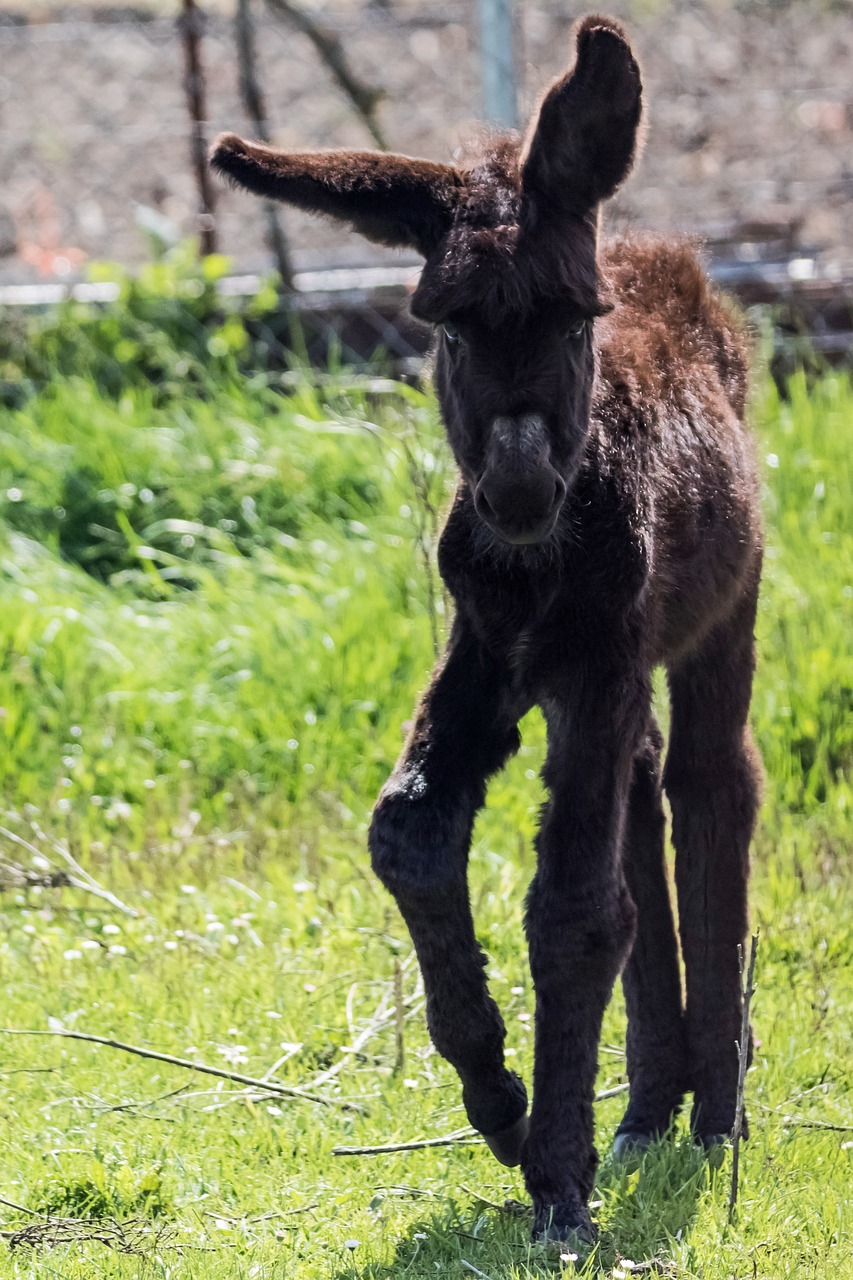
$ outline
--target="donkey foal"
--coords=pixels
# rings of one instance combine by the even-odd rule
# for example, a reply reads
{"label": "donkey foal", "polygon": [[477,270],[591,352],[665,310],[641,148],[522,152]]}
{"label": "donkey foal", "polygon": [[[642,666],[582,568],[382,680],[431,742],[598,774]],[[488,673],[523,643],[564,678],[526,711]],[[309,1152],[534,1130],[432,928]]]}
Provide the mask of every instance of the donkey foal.
{"label": "donkey foal", "polygon": [[[762,550],[753,449],[745,422],[745,338],[686,245],[640,238],[598,245],[599,209],[633,166],[641,114],[641,77],[624,32],[610,19],[590,16],[578,26],[576,65],[548,90],[526,138],[490,136],[479,159],[463,168],[369,151],[287,154],[225,134],[212,151],[213,167],[253,192],[339,219],[378,243],[418,249],[426,261],[411,311],[437,329],[435,382],[460,481],[439,547],[440,570],[457,606],[449,643],[422,702],[404,752],[375,809],[369,841],[375,871],[396,898],[414,941],[426,985],[428,1025],[435,1045],[459,1072],[467,1115],[504,1164],[521,1163],[534,1206],[536,1238],[581,1243],[594,1237],[587,1206],[594,1178],[593,1091],[602,1014],[621,969],[627,1003],[629,1103],[616,1137],[616,1153],[642,1148],[669,1129],[688,1089],[693,1092],[692,1129],[703,1144],[718,1142],[734,1125],[741,1002],[737,951],[746,931],[748,852],[757,803],[758,764],[747,726],[754,660],[753,632]],[[534,703],[542,708],[548,729],[545,805],[525,918],[536,1004],[534,1090],[529,1119],[525,1086],[504,1063],[504,1023],[489,993],[471,914],[466,874],[471,831],[487,782],[519,746],[518,721]],[[661,739],[651,711],[650,672],[660,663],[668,670],[672,729],[662,781]],[[671,803],[685,999],[665,868],[662,784]]]}

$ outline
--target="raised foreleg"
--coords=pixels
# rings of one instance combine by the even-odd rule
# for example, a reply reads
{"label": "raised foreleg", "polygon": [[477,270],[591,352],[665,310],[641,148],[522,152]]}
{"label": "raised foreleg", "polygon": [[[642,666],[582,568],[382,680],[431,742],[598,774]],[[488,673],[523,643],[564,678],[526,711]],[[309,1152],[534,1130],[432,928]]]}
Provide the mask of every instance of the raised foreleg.
{"label": "raised foreleg", "polygon": [[458,1071],[463,1087],[463,1099],[470,1123],[485,1136],[496,1156],[506,1164],[517,1164],[526,1131],[527,1096],[521,1079],[504,1066],[505,1027],[499,1010],[487,990],[484,955],[475,938],[467,881],[468,854],[474,817],[485,798],[486,781],[519,746],[517,722],[524,709],[512,695],[508,665],[488,652],[458,619],[445,657],[423,699],[405,749],[376,806],[368,837],[374,870],[396,899],[410,932],[422,971],[426,994],[428,1027],[436,1048]]}

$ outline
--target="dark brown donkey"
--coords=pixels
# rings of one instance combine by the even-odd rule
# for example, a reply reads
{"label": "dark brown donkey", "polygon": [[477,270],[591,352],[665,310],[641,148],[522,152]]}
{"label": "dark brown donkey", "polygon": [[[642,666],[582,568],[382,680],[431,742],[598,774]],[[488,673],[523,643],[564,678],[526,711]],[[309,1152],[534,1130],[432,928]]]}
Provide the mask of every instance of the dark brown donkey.
{"label": "dark brown donkey", "polygon": [[[358,152],[286,154],[226,134],[214,146],[212,165],[245,188],[348,223],[373,241],[416,249],[427,259],[411,310],[437,329],[436,386],[460,481],[439,547],[440,570],[457,606],[451,634],[398,765],[377,802],[369,837],[374,869],[399,903],[423,968],[431,1039],[459,1073],[468,1118],[503,1163],[523,1165],[539,1240],[584,1241],[593,1237],[587,1204],[594,1178],[593,1095],[601,1017],[621,968],[627,1005],[630,1100],[615,1140],[620,1154],[667,1132],[687,1090],[693,1091],[692,1129],[704,1145],[720,1141],[735,1121],[740,999],[737,955],[747,924],[748,849],[757,806],[759,766],[747,725],[754,661],[753,629],[762,558],[754,449],[744,419],[746,360],[743,333],[685,245],[643,238],[598,244],[599,209],[632,168],[641,114],[641,74],[622,29],[610,19],[589,16],[578,28],[575,67],[549,89],[526,139],[493,137],[476,163],[461,168],[393,155]],[[471,915],[466,874],[472,825],[492,776],[519,747],[518,721],[536,703],[547,721],[546,802],[526,918],[536,1009],[534,1093],[528,1120],[526,1087],[503,1063],[504,1023],[488,989]],[[681,948],[686,974],[685,1004],[665,867],[659,733],[651,710],[650,673],[660,663],[668,670],[672,727],[663,784],[672,808]]]}

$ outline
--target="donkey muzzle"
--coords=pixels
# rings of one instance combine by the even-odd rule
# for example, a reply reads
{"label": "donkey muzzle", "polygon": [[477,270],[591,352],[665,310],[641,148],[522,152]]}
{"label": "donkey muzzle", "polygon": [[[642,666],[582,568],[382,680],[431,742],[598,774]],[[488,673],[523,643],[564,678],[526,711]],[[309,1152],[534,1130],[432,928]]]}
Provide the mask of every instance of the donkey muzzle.
{"label": "donkey muzzle", "polygon": [[484,471],[474,490],[475,509],[482,520],[501,540],[514,545],[530,545],[543,541],[552,532],[567,489],[565,482],[550,462],[550,449],[544,420],[536,414],[516,418],[496,418],[492,425]]}

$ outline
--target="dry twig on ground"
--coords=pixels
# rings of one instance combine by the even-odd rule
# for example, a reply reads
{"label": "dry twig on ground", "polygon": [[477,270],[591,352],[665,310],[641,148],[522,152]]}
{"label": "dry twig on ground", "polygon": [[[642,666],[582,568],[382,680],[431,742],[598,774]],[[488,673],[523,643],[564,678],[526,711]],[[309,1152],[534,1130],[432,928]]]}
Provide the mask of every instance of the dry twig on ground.
{"label": "dry twig on ground", "polygon": [[192,1061],[98,1035],[65,1029],[48,1030],[0,1028],[0,1035],[49,1036],[76,1040],[108,1047],[140,1057],[257,1088],[266,1094],[312,1102],[320,1105],[363,1113],[365,1109],[361,1104],[347,1100],[335,1098],[268,1080],[263,1080],[203,1063]]}

